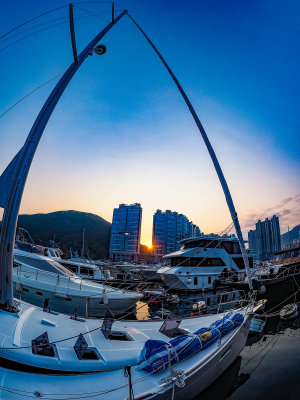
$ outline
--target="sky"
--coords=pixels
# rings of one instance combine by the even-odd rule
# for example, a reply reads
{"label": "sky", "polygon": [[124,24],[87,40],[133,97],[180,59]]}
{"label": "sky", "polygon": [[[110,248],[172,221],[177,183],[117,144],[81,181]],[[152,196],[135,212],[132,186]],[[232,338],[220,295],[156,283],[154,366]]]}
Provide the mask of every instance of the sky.
{"label": "sky", "polygon": [[[230,223],[230,216],[218,178],[198,130],[173,82],[154,52],[128,17],[124,17],[101,41],[107,48],[106,55],[89,57],[72,80],[57,106],[45,130],[32,164],[23,196],[20,212],[27,214],[71,209],[94,213],[111,222],[113,209],[121,203],[141,203],[143,210],[141,243],[151,245],[153,213],[158,209],[177,211],[184,214],[206,233],[223,231]],[[264,0],[240,1],[123,0],[116,3],[116,14],[125,7],[147,33],[166,59],[187,93],[212,143],[230,188],[244,234],[253,227],[258,219],[279,215],[282,234],[300,222],[300,119],[299,112],[300,66],[299,1]],[[51,78],[64,72],[72,61],[68,22],[68,8],[64,7],[14,31],[0,40],[0,115],[26,94]],[[57,80],[53,80],[31,95],[0,119],[0,172],[4,169],[23,144],[39,111]],[[110,5],[79,1],[74,9],[77,47],[79,52],[110,20]],[[3,1],[1,5],[1,36],[16,26],[44,12],[69,3],[61,0]]]}

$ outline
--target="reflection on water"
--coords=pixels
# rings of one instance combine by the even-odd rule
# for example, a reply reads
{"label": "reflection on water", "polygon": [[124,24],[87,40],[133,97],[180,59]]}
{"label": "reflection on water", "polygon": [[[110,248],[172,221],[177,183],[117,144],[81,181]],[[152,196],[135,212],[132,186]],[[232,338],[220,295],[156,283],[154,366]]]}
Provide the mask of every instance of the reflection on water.
{"label": "reflection on water", "polygon": [[[238,290],[232,290],[228,291],[223,291],[209,292],[201,294],[171,296],[162,300],[157,296],[153,296],[147,299],[148,303],[142,302],[137,302],[135,315],[137,320],[158,319],[162,319],[170,312],[182,317],[197,316],[204,313],[215,313],[219,311],[223,311],[237,306],[242,297]],[[201,302],[204,302],[205,307],[204,311]]]}
{"label": "reflection on water", "polygon": [[[249,336],[245,347],[239,358],[241,362],[236,361],[229,369],[229,376],[227,371],[204,392],[198,395],[195,400],[221,399],[234,400],[300,400],[300,317],[290,321],[283,321],[277,316],[266,318],[266,323],[263,332],[254,336]],[[297,299],[293,296],[289,300],[285,300],[294,292],[286,290],[286,286],[277,288],[272,293],[268,293],[269,303],[265,310],[267,314],[278,312],[284,304],[293,301],[299,302],[300,298],[300,292]],[[239,363],[239,370],[234,379],[233,377],[237,362]]]}
{"label": "reflection on water", "polygon": [[[300,317],[291,321],[281,321],[278,314],[283,305],[291,302],[300,301],[300,290],[297,298],[291,295],[298,289],[291,284],[280,287],[269,288],[265,297],[268,299],[264,313],[270,317],[261,316],[266,322],[263,333],[249,336],[245,347],[242,353],[228,369],[208,388],[194,399],[197,400],[300,400]],[[237,306],[241,297],[239,294],[228,293],[224,299],[224,292],[217,292],[203,295],[179,296],[179,302],[155,302],[148,305],[142,302],[137,303],[136,318],[140,320],[160,318],[168,312],[183,316],[189,316],[195,312],[194,304],[203,300],[207,302],[208,297],[211,297],[208,312],[218,311],[218,301],[226,299],[225,309],[230,308],[235,304]]]}
{"label": "reflection on water", "polygon": [[197,396],[195,400],[271,400],[300,400],[300,394],[300,318],[289,322],[283,322],[277,317],[269,318],[264,330],[263,334],[258,336],[256,341],[246,345],[242,353],[232,365],[208,388]]}

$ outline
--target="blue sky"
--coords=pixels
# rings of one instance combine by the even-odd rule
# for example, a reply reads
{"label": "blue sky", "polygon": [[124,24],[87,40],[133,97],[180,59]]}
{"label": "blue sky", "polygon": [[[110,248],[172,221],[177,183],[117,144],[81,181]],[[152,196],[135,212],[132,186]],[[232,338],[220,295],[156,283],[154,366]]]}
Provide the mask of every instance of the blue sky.
{"label": "blue sky", "polygon": [[[220,231],[231,222],[220,186],[205,147],[189,114],[172,81],[152,50],[128,18],[123,18],[102,41],[107,47],[107,55],[89,57],[67,89],[48,124],[33,163],[24,194],[21,212],[29,213],[71,209],[93,212],[111,221],[113,208],[120,203],[141,202],[143,207],[142,242],[151,243],[152,214],[158,208],[175,210],[188,216],[206,232]],[[299,129],[300,49],[299,21],[300,3],[296,1],[167,1],[122,0],[115,8],[126,8],[149,35],[167,60],[188,94],[213,144],[231,189],[244,231],[252,227],[258,218],[279,214],[283,231],[299,222],[300,187],[299,182]],[[1,74],[0,114],[28,92],[50,78],[64,71],[73,60],[67,21],[67,7],[20,28],[21,35],[0,42]],[[4,168],[24,141],[38,112],[53,86],[53,81],[24,101],[0,120],[0,169]],[[1,33],[47,10],[67,4],[63,1],[30,1],[2,1]],[[81,9],[75,8],[77,46],[79,50],[110,20],[109,4],[89,4],[76,5],[99,16],[89,16]],[[24,30],[49,21],[61,24],[20,41],[34,30]],[[17,43],[3,49],[17,39]],[[40,25],[36,31],[48,25]]]}

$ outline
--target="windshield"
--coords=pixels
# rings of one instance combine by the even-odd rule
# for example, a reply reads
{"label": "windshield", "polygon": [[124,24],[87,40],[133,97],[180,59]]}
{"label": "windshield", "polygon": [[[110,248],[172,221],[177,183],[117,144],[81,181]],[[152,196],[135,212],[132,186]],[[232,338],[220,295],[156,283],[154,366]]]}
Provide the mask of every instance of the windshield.
{"label": "windshield", "polygon": [[42,258],[35,258],[22,255],[15,255],[14,258],[15,260],[33,267],[41,270],[71,277],[75,275],[70,271],[57,262],[49,259],[49,260]]}

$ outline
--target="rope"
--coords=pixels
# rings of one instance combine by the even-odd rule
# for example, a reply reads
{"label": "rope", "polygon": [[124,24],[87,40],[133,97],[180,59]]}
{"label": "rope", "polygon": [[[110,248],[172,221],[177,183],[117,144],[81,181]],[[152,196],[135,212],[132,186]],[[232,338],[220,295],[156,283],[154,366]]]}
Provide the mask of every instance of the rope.
{"label": "rope", "polygon": [[12,32],[21,27],[29,23],[34,20],[35,20],[43,16],[65,7],[67,7],[67,5],[63,5],[65,6],[61,6],[48,11],[41,14],[28,20],[25,22],[15,27],[0,37],[0,40],[11,33]]}
{"label": "rope", "polygon": [[[0,349],[5,350],[15,350],[31,348],[35,347],[35,345],[30,345],[30,346],[10,347],[3,347]],[[77,339],[78,335],[73,335],[73,336],[55,341],[51,342],[49,342],[49,345],[54,344],[60,343],[66,341],[73,339]],[[100,326],[82,333],[84,335],[89,334],[98,330],[102,327]],[[131,311],[115,320],[119,321],[130,315],[132,313]],[[143,308],[149,304],[149,300],[148,302],[137,308],[136,311],[137,311]],[[168,292],[174,285],[173,285],[164,292],[164,294]],[[154,298],[158,298],[162,295],[160,294]],[[192,269],[192,271],[200,264],[200,262],[197,266]],[[249,302],[253,299],[249,298]],[[231,223],[229,226],[233,225]],[[222,241],[222,238],[219,240]],[[219,244],[220,243],[216,244],[219,245]],[[213,248],[212,251],[214,250]]]}
{"label": "rope", "polygon": [[[66,23],[69,20],[65,20],[67,21],[60,22],[49,26],[39,30],[27,35],[22,38],[20,38],[13,42],[8,45],[1,48],[0,47],[0,51],[2,51],[11,46],[29,37],[41,32],[52,28],[59,25]],[[89,15],[86,15],[82,16],[74,18],[74,20],[78,20],[80,19],[89,17]]]}
{"label": "rope", "polygon": [[134,395],[132,383],[131,368],[131,366],[125,366],[124,369],[124,375],[127,379],[128,377],[129,384],[128,382],[129,390],[129,398],[130,400],[134,400]]}
{"label": "rope", "polygon": [[51,78],[34,89],[28,93],[15,103],[0,115],[0,119],[11,110],[18,104],[28,97],[36,91],[38,90],[47,84],[56,79],[64,74],[65,73],[61,73]]}

